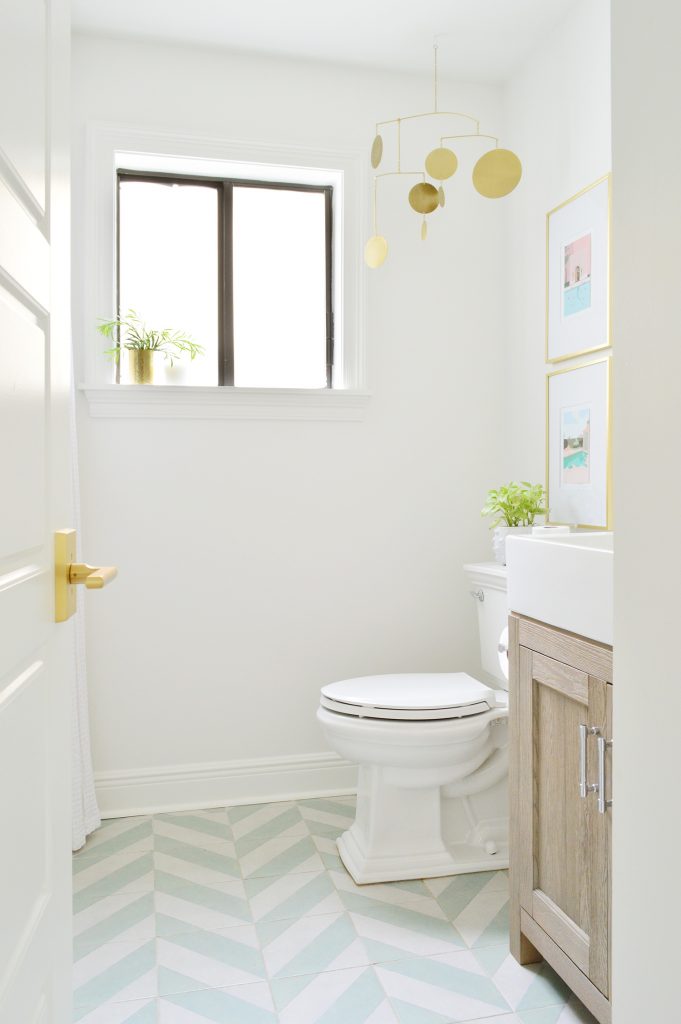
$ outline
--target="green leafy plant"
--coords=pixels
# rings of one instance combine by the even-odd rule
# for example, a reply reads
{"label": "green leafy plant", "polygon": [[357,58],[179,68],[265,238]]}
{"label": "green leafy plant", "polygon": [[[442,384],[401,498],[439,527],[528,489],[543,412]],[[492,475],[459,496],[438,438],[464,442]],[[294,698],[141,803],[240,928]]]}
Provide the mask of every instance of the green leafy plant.
{"label": "green leafy plant", "polygon": [[160,330],[148,328],[136,311],[130,308],[124,317],[104,320],[97,327],[98,331],[107,338],[116,338],[116,346],[105,351],[118,362],[122,349],[133,350],[149,350],[162,353],[164,358],[169,360],[171,366],[184,355],[189,355],[191,360],[205,351],[204,347],[196,342],[185,332],[167,328]]}
{"label": "green leafy plant", "polygon": [[489,491],[485,505],[481,511],[483,517],[494,516],[490,529],[502,525],[510,527],[530,526],[534,524],[536,516],[548,514],[544,486],[537,484],[510,482],[508,485]]}

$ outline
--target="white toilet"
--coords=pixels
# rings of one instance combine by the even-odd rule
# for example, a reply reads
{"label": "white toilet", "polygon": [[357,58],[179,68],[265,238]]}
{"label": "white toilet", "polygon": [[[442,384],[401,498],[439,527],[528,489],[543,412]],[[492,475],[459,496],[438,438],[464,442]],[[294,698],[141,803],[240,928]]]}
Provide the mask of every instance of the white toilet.
{"label": "white toilet", "polygon": [[493,562],[464,566],[477,608],[484,683],[464,673],[387,674],[346,680],[323,687],[317,716],[330,747],[359,766],[356,820],[338,840],[339,854],[357,884],[430,877],[508,867],[508,801],[507,792],[508,694],[506,568]]}

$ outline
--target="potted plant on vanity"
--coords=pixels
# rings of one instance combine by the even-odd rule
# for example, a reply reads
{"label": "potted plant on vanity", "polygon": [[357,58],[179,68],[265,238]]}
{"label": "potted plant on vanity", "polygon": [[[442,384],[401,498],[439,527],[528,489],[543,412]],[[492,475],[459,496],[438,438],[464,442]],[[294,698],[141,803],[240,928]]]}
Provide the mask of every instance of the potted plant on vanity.
{"label": "potted plant on vanity", "polygon": [[493,549],[495,560],[502,564],[506,564],[506,539],[509,535],[530,534],[536,518],[548,514],[546,503],[546,495],[543,485],[537,484],[511,482],[507,485],[489,491],[481,515],[494,517],[490,527],[493,531]]}
{"label": "potted plant on vanity", "polygon": [[107,338],[114,338],[118,341],[115,347],[106,350],[106,354],[112,356],[117,363],[123,349],[128,350],[130,377],[132,384],[153,384],[154,360],[155,353],[161,353],[171,366],[184,355],[188,355],[191,361],[204,352],[203,346],[194,341],[186,332],[167,328],[160,330],[148,328],[136,312],[130,308],[124,317],[110,320],[103,320],[98,326],[99,332]]}

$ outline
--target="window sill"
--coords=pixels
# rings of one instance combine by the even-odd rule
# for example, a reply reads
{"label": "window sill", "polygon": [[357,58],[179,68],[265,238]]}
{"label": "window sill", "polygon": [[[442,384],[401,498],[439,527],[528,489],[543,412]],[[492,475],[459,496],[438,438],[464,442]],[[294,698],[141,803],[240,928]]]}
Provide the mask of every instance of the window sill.
{"label": "window sill", "polygon": [[125,385],[93,386],[82,384],[79,389],[87,399],[90,416],[94,418],[144,418],[286,420],[358,421],[363,419],[370,397],[369,392],[341,389],[333,390],[242,388],[154,385]]}

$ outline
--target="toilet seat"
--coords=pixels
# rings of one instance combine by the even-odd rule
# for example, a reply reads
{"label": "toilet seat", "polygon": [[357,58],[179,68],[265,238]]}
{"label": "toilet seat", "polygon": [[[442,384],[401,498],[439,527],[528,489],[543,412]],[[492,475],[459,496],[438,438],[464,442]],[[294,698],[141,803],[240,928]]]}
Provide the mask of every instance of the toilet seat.
{"label": "toilet seat", "polygon": [[465,673],[409,673],[362,677],[329,684],[321,689],[321,706],[330,711],[357,718],[373,718],[385,720],[430,721],[460,718],[484,713],[498,706],[497,692]]}

